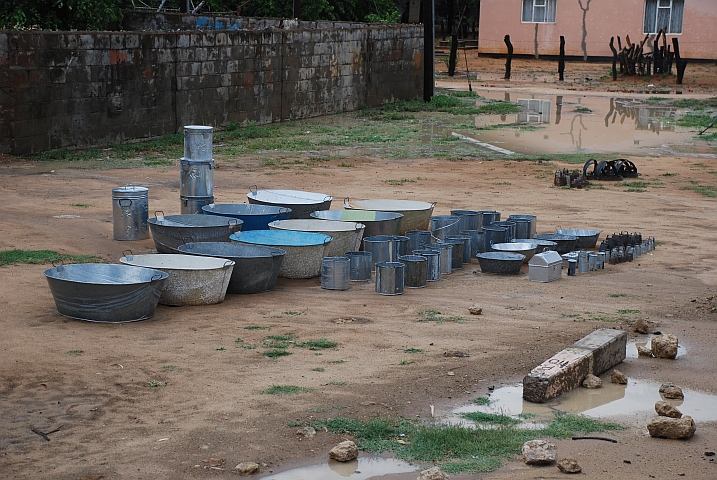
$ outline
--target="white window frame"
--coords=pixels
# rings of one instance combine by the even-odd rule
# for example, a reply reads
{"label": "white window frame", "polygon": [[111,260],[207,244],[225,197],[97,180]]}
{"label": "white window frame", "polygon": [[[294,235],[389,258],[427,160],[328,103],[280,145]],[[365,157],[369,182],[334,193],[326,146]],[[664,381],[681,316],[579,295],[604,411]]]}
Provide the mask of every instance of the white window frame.
{"label": "white window frame", "polygon": [[[556,23],[556,18],[557,0],[522,0],[521,23]],[[530,16],[528,19],[526,13],[529,8]]]}
{"label": "white window frame", "polygon": [[[660,12],[667,13],[668,24],[667,34],[676,35],[681,35],[684,28],[684,0],[644,0],[643,30],[643,34],[657,34],[658,19],[660,18]],[[655,13],[654,18],[650,17],[650,23],[652,27],[648,29],[648,4],[654,4]],[[672,25],[674,18],[679,18],[679,25]],[[676,13],[676,8],[682,9]],[[678,16],[674,14],[679,13]]]}

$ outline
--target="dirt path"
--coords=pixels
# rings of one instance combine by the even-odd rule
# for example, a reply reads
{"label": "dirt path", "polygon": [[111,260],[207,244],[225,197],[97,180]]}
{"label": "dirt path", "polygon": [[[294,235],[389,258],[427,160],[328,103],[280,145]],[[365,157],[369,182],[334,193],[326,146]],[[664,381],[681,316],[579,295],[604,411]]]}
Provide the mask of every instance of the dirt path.
{"label": "dirt path", "polygon": [[[682,188],[694,181],[715,185],[715,160],[685,156],[656,158],[632,157],[644,179],[656,185],[639,194],[611,184],[604,189],[569,190],[552,187],[552,172],[565,164],[534,162],[352,159],[357,168],[344,169],[336,159],[313,171],[272,169],[249,159],[233,163],[219,161],[216,177],[218,203],[243,203],[249,187],[303,189],[331,194],[338,209],[342,198],[400,198],[438,202],[434,214],[448,214],[451,209],[496,209],[506,215],[520,212],[538,215],[538,231],[551,231],[556,226],[599,229],[604,233],[635,231],[658,238],[659,248],[635,262],[609,266],[603,271],[544,284],[529,282],[526,275],[506,278],[483,275],[476,262],[428,287],[391,298],[375,294],[373,284],[354,284],[345,292],[321,290],[319,280],[279,280],[274,292],[249,296],[229,296],[222,304],[206,307],[159,308],[151,320],[125,325],[90,324],[61,318],[42,274],[47,265],[0,266],[0,331],[0,469],[6,478],[58,479],[203,478],[227,476],[230,472],[194,467],[210,457],[225,459],[229,469],[241,461],[265,462],[262,472],[277,471],[324,455],[341,438],[321,432],[311,440],[301,440],[287,424],[341,415],[361,420],[386,415],[429,418],[431,403],[441,416],[450,406],[488,393],[488,387],[521,380],[532,367],[596,328],[629,328],[617,310],[637,310],[629,319],[646,318],[658,322],[661,331],[676,334],[689,353],[675,361],[629,359],[619,368],[630,377],[675,384],[717,395],[712,367],[717,360],[717,313],[711,310],[717,288],[717,261],[714,254],[714,200]],[[53,169],[16,161],[0,163],[0,249],[51,249],[66,253],[99,255],[115,263],[126,248],[141,254],[153,250],[153,241],[119,242],[112,239],[111,188],[131,183],[150,187],[150,211],[179,212],[179,177],[177,168],[106,170]],[[717,449],[717,424],[699,423],[694,439],[684,442],[650,439],[644,428],[626,421],[630,428],[617,434],[620,444],[559,442],[559,456],[575,456],[591,479],[653,478],[716,478],[717,468],[703,453]],[[262,356],[263,349],[241,348],[260,344],[267,334],[295,333],[299,341],[324,337],[340,344],[336,350],[291,349],[293,354],[275,361]],[[561,474],[554,467],[536,470],[515,462],[492,474],[458,476],[453,478],[553,478]],[[314,390],[294,397],[258,394],[272,385],[300,385]],[[429,309],[464,318],[465,322],[418,322],[418,312]],[[30,430],[48,431],[63,425],[47,442]],[[386,179],[416,178],[415,182],[391,187]],[[443,357],[449,349],[470,352],[467,358]],[[481,317],[467,314],[473,302],[483,305]],[[424,354],[407,354],[405,348],[423,349]],[[166,386],[148,387],[149,382],[163,382]],[[416,478],[414,474],[381,478]],[[271,330],[245,329],[254,324]]]}

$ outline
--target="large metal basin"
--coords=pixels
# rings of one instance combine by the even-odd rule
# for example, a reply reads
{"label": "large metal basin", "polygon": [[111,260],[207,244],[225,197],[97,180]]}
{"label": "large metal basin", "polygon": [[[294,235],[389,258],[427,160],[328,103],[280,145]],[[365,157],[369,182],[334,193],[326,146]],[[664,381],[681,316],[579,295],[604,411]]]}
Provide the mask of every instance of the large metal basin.
{"label": "large metal basin", "polygon": [[205,215],[213,215],[238,219],[243,221],[241,230],[245,231],[250,230],[265,230],[269,229],[268,224],[274,221],[288,219],[292,211],[290,208],[255,204],[210,204],[202,207],[202,210]]}
{"label": "large metal basin", "polygon": [[398,229],[403,215],[399,213],[367,210],[326,210],[322,211],[314,211],[310,217],[322,220],[330,220],[363,223],[365,227],[362,238],[379,235],[397,235]]}
{"label": "large metal basin", "polygon": [[193,305],[206,305],[219,303],[224,300],[234,265],[233,261],[223,258],[206,257],[178,254],[144,254],[142,255],[128,255],[121,258],[120,262],[124,264],[161,270],[169,275],[159,301],[161,304],[174,306]]}
{"label": "large metal basin", "polygon": [[325,253],[326,257],[343,257],[346,252],[358,251],[361,245],[365,225],[360,223],[312,219],[290,219],[275,221],[269,224],[269,228],[273,230],[284,230],[320,233],[331,236],[332,240]]}
{"label": "large metal basin", "polygon": [[157,253],[180,253],[178,247],[186,243],[195,242],[229,242],[229,236],[233,233],[240,230],[243,222],[237,219],[208,215],[185,214],[167,216],[159,215],[148,220]]}
{"label": "large metal basin", "polygon": [[479,261],[480,266],[482,273],[488,273],[506,275],[519,275],[525,256],[517,253],[495,252],[486,252],[475,255]]}
{"label": "large metal basin", "polygon": [[231,240],[247,244],[275,247],[286,251],[283,263],[279,272],[279,276],[287,278],[312,278],[320,275],[322,259],[328,247],[332,240],[331,236],[318,233],[283,230],[254,230],[245,232],[237,232],[231,236]]}
{"label": "large metal basin", "polygon": [[353,201],[346,199],[344,203],[344,209],[381,211],[399,213],[403,215],[397,231],[397,235],[405,235],[405,232],[412,230],[429,230],[430,219],[435,204],[419,201],[384,199],[361,200]]}
{"label": "large metal basin", "polygon": [[537,243],[516,243],[513,242],[509,243],[503,243],[493,244],[491,247],[493,251],[511,253],[521,254],[525,256],[524,261],[526,265],[536,252],[538,247]]}
{"label": "large metal basin", "polygon": [[119,323],[143,320],[153,316],[168,275],[162,271],[125,265],[97,264],[72,264],[58,266],[45,270],[44,273],[59,313],[67,317],[94,322]]}
{"label": "large metal basin", "polygon": [[556,244],[555,251],[562,255],[569,252],[575,250],[577,241],[577,237],[573,235],[551,234],[535,234],[532,238],[539,240],[545,240],[557,243]]}
{"label": "large metal basin", "polygon": [[278,248],[232,242],[203,242],[199,243],[191,243],[180,246],[179,250],[183,253],[194,255],[224,258],[235,262],[227,290],[228,294],[254,294],[273,290],[286,253],[286,251]]}
{"label": "large metal basin", "polygon": [[283,207],[291,209],[290,219],[309,219],[311,213],[318,210],[329,210],[332,200],[331,196],[321,193],[292,190],[260,190],[252,189],[247,195],[248,199],[251,204],[256,204]]}
{"label": "large metal basin", "polygon": [[556,242],[546,240],[542,240],[527,238],[512,239],[512,243],[532,243],[537,245],[536,253],[541,253],[547,250],[553,251],[556,250],[557,244]]}
{"label": "large metal basin", "polygon": [[557,230],[556,233],[563,235],[569,235],[577,237],[575,249],[585,249],[594,248],[601,232],[596,230],[578,229],[570,229],[566,230]]}

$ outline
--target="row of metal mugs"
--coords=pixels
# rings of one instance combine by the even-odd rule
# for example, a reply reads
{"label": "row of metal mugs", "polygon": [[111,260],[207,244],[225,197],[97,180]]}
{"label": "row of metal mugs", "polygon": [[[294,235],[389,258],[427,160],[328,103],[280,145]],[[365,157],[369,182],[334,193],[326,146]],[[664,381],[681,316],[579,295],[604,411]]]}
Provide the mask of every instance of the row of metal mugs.
{"label": "row of metal mugs", "polygon": [[563,261],[563,266],[567,267],[569,276],[575,275],[576,272],[582,274],[597,270],[604,269],[604,263],[614,264],[623,262],[636,260],[639,256],[655,249],[655,239],[651,237],[638,245],[625,247],[621,246],[605,251],[600,251],[596,253],[589,252],[584,250],[571,252],[562,255]]}

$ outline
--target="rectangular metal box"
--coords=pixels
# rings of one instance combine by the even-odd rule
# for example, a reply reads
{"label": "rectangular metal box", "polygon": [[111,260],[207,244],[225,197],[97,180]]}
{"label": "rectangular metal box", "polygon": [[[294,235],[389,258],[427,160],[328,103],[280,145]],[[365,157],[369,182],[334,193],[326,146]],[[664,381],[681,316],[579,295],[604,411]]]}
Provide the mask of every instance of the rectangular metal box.
{"label": "rectangular metal box", "polygon": [[562,263],[563,259],[560,254],[554,251],[548,251],[534,255],[529,262],[529,280],[539,282],[551,282],[560,279],[562,276]]}

